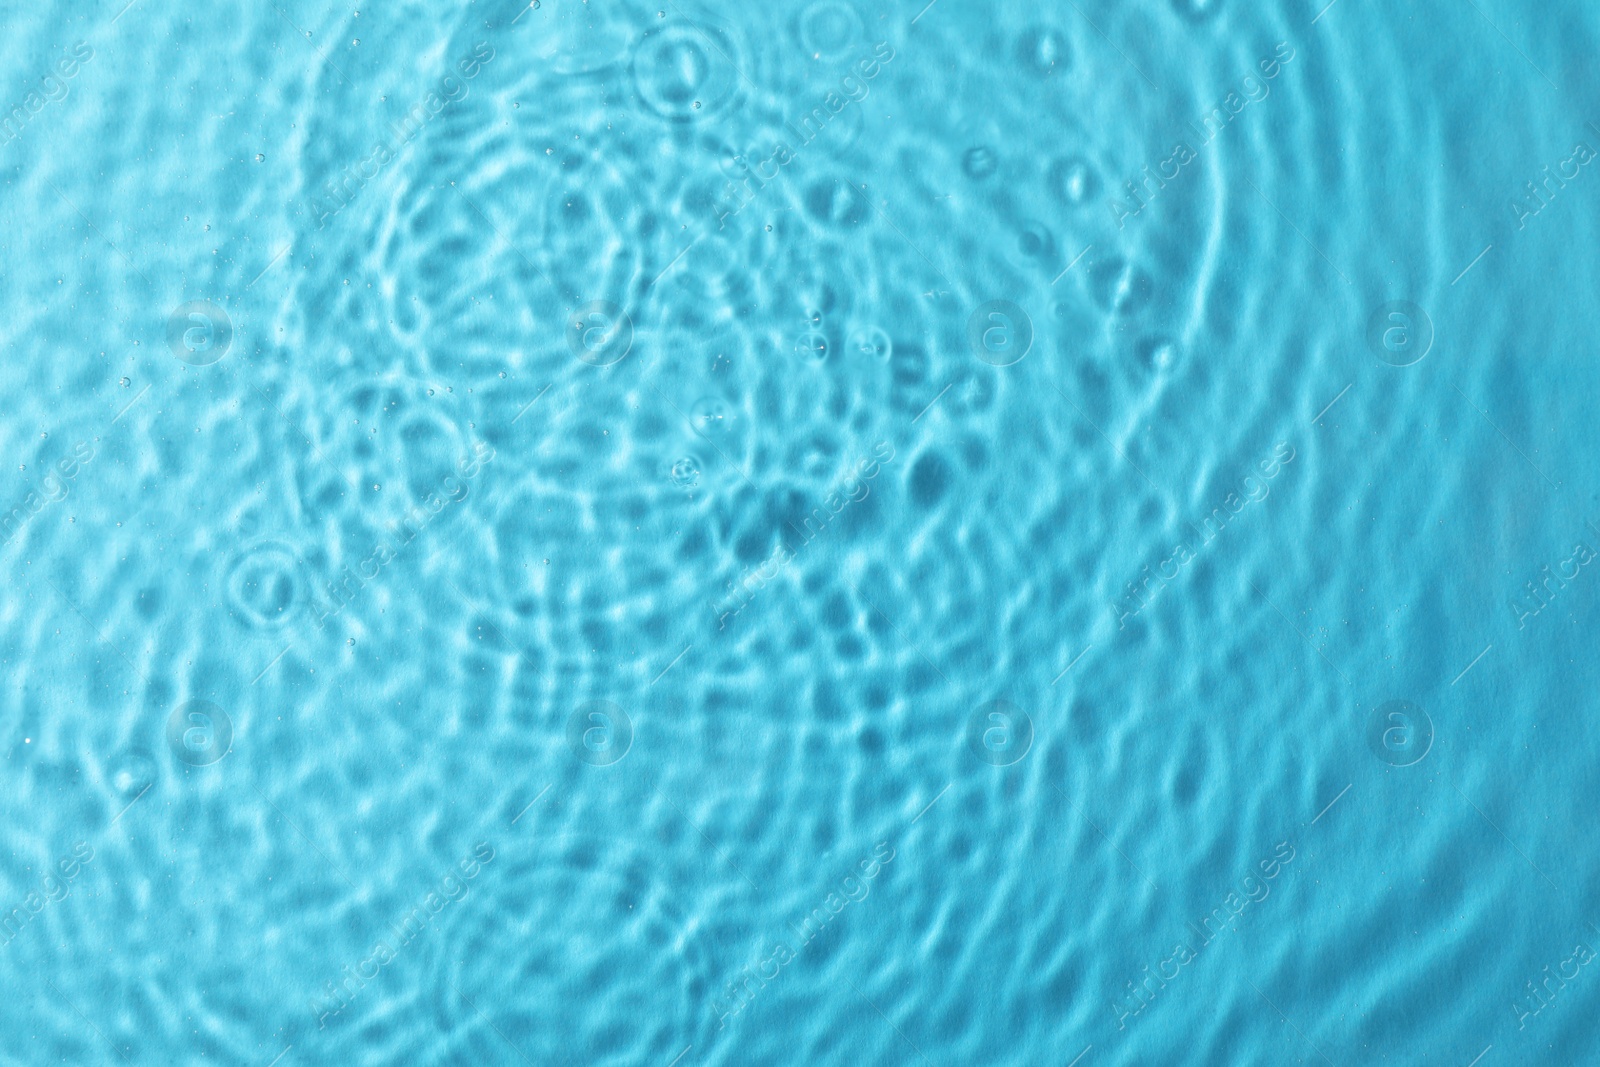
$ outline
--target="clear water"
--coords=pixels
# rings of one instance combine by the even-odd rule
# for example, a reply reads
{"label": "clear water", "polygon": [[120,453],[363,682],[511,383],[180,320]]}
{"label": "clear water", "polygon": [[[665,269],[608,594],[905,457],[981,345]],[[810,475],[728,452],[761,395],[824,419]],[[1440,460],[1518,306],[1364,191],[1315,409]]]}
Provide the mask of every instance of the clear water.
{"label": "clear water", "polygon": [[1596,393],[1597,16],[1582,5],[1160,0],[692,3],[687,0],[341,4],[24,3],[5,1],[0,396],[3,736],[0,1063],[717,1065],[802,1064],[1594,1064],[1597,1054],[1594,635],[1600,619],[1600,450],[1586,433]]}

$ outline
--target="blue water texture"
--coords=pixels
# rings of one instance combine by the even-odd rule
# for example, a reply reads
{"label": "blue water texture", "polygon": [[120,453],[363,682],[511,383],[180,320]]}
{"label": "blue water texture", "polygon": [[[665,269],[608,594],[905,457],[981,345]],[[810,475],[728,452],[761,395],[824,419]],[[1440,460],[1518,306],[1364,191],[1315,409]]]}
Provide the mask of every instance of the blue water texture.
{"label": "blue water texture", "polygon": [[1267,0],[385,0],[0,2],[0,674],[0,1065],[806,1067],[1585,1066],[1600,1063],[1600,864],[1592,814],[1600,789],[1600,443],[1589,433],[1600,392],[1600,12],[1574,0]]}

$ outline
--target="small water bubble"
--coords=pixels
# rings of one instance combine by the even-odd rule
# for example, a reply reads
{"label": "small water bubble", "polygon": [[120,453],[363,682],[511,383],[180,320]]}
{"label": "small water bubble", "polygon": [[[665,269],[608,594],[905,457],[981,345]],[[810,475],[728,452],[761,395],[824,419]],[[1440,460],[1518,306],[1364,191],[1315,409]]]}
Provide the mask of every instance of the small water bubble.
{"label": "small water bubble", "polygon": [[266,158],[264,154],[260,153],[256,153],[255,159],[258,163],[263,162]]}
{"label": "small water bubble", "polygon": [[125,376],[119,379],[119,385],[123,387],[128,387],[130,384],[130,378]]}

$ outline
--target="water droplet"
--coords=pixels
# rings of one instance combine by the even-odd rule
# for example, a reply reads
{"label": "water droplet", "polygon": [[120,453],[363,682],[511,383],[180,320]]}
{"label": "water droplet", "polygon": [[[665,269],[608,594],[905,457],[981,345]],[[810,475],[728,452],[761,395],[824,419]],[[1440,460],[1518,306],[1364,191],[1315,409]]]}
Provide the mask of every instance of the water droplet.
{"label": "water droplet", "polygon": [[130,384],[130,378],[123,376],[119,381],[119,385],[123,387],[128,387]]}

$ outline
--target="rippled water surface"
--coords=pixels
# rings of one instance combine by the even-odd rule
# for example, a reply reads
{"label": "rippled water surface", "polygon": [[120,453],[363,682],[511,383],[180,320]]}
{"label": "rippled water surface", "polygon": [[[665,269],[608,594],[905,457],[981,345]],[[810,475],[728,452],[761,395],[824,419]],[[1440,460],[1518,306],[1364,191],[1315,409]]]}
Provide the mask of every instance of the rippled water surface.
{"label": "rippled water surface", "polygon": [[1589,813],[1597,791],[1600,448],[1591,437],[1600,264],[1600,17],[1581,3],[1169,0],[486,1],[0,4],[1,324],[0,689],[0,1064],[631,1065],[1575,1065],[1600,1063],[1600,871]]}

